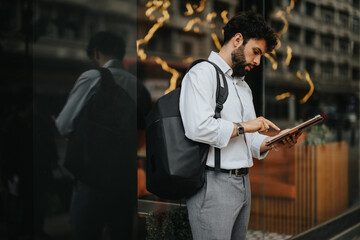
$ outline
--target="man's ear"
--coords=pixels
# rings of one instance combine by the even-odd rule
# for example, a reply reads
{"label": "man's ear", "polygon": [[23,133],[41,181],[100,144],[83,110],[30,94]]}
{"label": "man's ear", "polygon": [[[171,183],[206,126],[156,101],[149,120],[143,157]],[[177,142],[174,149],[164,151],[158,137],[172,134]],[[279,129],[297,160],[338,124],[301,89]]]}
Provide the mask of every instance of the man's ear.
{"label": "man's ear", "polygon": [[98,50],[96,49],[94,49],[94,58],[97,62],[99,60],[100,56],[100,54]]}
{"label": "man's ear", "polygon": [[238,33],[234,35],[233,40],[233,47],[236,48],[237,48],[242,45],[244,40],[242,34],[240,33]]}

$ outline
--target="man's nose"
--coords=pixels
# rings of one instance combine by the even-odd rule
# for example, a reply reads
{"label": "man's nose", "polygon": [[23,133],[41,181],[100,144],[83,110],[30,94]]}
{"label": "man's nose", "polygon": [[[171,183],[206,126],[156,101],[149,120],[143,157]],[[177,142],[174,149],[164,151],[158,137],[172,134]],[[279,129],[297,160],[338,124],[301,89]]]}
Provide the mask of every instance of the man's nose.
{"label": "man's nose", "polygon": [[261,62],[261,56],[259,55],[260,56],[256,56],[253,61],[253,63],[257,66],[259,66]]}

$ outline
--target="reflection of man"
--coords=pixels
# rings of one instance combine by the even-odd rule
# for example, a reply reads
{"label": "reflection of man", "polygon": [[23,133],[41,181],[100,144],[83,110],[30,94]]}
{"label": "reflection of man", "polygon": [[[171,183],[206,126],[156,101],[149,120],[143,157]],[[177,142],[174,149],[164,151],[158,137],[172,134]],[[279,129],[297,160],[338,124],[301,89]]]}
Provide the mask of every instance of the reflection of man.
{"label": "reflection of man", "polygon": [[[111,160],[110,164],[115,164],[117,169],[110,169],[113,174],[106,174],[105,178],[114,175],[116,179],[104,188],[95,187],[81,180],[77,180],[74,187],[70,213],[70,220],[75,238],[87,240],[96,239],[101,239],[105,223],[107,225],[109,233],[113,239],[133,239],[133,229],[132,225],[134,220],[136,197],[136,146],[134,146],[134,154],[130,152],[129,156],[134,156],[134,159],[124,159],[128,150],[109,146],[100,146],[105,148],[111,147],[112,152],[95,152],[100,156],[98,160],[101,164],[104,158],[116,151],[115,155],[121,157]],[[89,57],[99,66],[109,69],[117,85],[121,86],[133,99],[136,103],[136,97],[137,81],[135,77],[123,69],[122,61],[125,53],[125,43],[122,38],[112,33],[106,32],[99,32],[90,40],[87,51]],[[76,130],[76,121],[81,112],[94,94],[101,76],[98,70],[91,70],[83,73],[76,82],[68,97],[67,102],[56,120],[56,123],[59,131],[62,135],[66,136],[72,133]],[[102,114],[107,118],[111,118],[115,113],[103,109],[98,115]],[[136,123],[124,123],[131,130],[131,126]],[[104,141],[99,140],[95,147],[102,145]],[[89,149],[89,156],[98,149]],[[112,143],[108,144],[109,145],[118,146],[123,143]],[[104,125],[104,130],[98,127],[97,131],[108,131]],[[134,125],[134,134],[136,142],[136,126]],[[100,135],[108,140],[105,132]],[[115,135],[124,134],[124,133],[114,133]],[[126,116],[126,112],[122,113],[120,108],[119,111]],[[118,161],[123,161],[120,165]]]}
{"label": "reflection of man", "polygon": [[[250,88],[244,80],[246,73],[260,64],[261,56],[270,51],[276,46],[277,40],[273,30],[267,26],[263,17],[252,13],[241,13],[230,20],[224,28],[224,44],[219,53],[212,52],[208,59],[217,64],[225,74],[228,85],[229,94],[222,111],[220,120],[213,118],[216,105],[216,73],[214,67],[205,62],[195,65],[183,79],[180,100],[180,110],[185,129],[186,136],[195,141],[207,143],[211,146],[208,156],[205,184],[196,194],[187,199],[187,206],[194,240],[211,239],[245,239],[250,212],[250,205],[251,197],[248,171],[253,164],[252,158],[263,159],[271,148],[264,145],[268,137],[259,133],[268,131],[270,127],[279,130],[277,126],[270,121],[262,117],[256,117]],[[221,172],[214,171],[214,147],[221,148]],[[289,140],[279,143],[276,147],[292,146],[296,141],[298,136],[292,136]]]}

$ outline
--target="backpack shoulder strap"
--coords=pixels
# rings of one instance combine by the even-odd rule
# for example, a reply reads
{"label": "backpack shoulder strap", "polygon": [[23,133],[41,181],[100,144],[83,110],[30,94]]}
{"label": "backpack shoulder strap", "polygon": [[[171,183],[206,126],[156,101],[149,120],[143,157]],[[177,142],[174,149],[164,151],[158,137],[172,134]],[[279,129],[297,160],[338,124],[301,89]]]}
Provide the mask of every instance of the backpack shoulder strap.
{"label": "backpack shoulder strap", "polygon": [[[215,114],[214,118],[216,119],[221,118],[221,114],[220,114],[223,108],[223,104],[224,104],[228,96],[228,87],[225,75],[221,69],[214,63],[208,60],[204,59],[199,59],[192,62],[192,63],[189,67],[186,72],[188,72],[192,67],[201,62],[205,61],[211,64],[215,67],[217,74],[217,82],[216,99],[216,103]],[[214,158],[215,164],[215,170],[220,173],[220,156],[221,156],[219,148],[215,148],[215,160]],[[219,74],[221,75],[222,79],[222,83],[221,85],[221,80]]]}
{"label": "backpack shoulder strap", "polygon": [[[221,69],[214,63],[206,59],[198,59],[191,63],[186,72],[187,73],[192,67],[201,62],[205,61],[209,63],[215,67],[217,74],[217,84],[216,97],[215,119],[222,117],[220,113],[223,108],[223,104],[224,104],[228,96],[228,88],[226,79],[225,75]],[[219,75],[220,74],[222,78],[222,82]]]}
{"label": "backpack shoulder strap", "polygon": [[101,78],[101,87],[113,87],[111,86],[115,85],[115,81],[112,74],[108,68],[100,67],[96,69],[100,72]]}

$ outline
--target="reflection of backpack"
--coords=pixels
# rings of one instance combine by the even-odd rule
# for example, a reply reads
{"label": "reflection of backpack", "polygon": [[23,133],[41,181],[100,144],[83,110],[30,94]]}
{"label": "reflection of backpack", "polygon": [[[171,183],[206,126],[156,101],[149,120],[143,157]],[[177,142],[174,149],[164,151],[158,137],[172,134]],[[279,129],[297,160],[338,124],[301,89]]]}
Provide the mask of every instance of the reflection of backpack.
{"label": "reflection of backpack", "polygon": [[89,101],[79,115],[75,122],[75,131],[70,137],[68,142],[64,166],[79,180],[89,185],[102,188],[123,186],[130,183],[136,184],[137,135],[136,120],[136,104],[131,97],[123,88],[116,84],[110,71],[105,68],[99,68],[101,75],[101,79],[96,87],[96,92]]}
{"label": "reflection of backpack", "polygon": [[[147,190],[160,197],[171,200],[177,200],[190,196],[202,187],[204,180],[204,170],[209,149],[209,145],[202,143],[192,141],[186,137],[180,114],[179,107],[180,87],[165,95],[159,98],[157,102],[147,118],[146,137],[146,150]],[[196,64],[203,61],[207,61],[215,67],[217,74],[217,87],[216,98],[217,106],[215,110],[215,118],[219,118],[223,105],[226,100],[228,93],[227,82],[224,74],[217,65],[207,60],[200,59],[192,63],[188,70]],[[216,169],[220,170],[220,149],[215,149],[215,162]],[[223,84],[221,84],[220,75],[221,73]]]}

